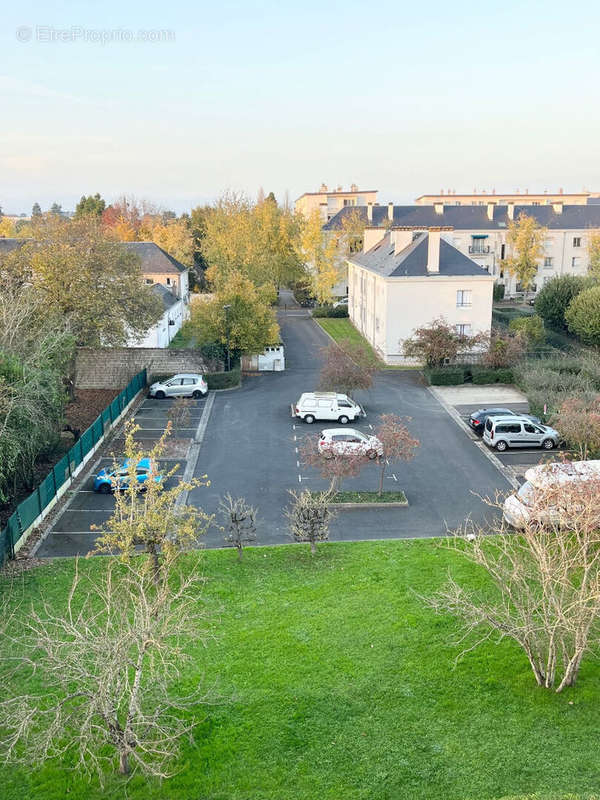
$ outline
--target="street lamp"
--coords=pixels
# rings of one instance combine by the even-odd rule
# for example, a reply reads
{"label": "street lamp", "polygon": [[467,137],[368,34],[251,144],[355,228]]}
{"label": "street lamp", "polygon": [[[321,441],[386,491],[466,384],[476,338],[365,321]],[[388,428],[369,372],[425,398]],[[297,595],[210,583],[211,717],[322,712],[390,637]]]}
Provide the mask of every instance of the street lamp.
{"label": "street lamp", "polygon": [[222,307],[225,312],[226,318],[226,324],[227,356],[227,369],[228,373],[231,369],[230,362],[230,329],[229,314],[231,307],[230,303]]}

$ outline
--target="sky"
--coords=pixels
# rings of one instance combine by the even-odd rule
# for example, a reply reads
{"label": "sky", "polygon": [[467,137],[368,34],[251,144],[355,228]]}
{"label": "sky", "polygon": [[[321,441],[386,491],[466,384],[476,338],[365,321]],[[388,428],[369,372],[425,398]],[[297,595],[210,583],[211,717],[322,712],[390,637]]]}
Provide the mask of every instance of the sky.
{"label": "sky", "polygon": [[53,3],[25,1],[4,5],[0,46],[0,205],[5,213],[29,213],[34,202],[47,209],[54,201],[71,210],[81,195],[99,192],[109,201],[125,193],[180,212],[214,199],[229,188],[255,196],[260,187],[292,200],[324,183],[379,190],[379,202],[411,203],[418,195],[441,190],[556,191],[600,190],[600,109],[598,94],[600,4],[586,0],[563,1],[441,2],[327,0],[219,2],[113,0]]}

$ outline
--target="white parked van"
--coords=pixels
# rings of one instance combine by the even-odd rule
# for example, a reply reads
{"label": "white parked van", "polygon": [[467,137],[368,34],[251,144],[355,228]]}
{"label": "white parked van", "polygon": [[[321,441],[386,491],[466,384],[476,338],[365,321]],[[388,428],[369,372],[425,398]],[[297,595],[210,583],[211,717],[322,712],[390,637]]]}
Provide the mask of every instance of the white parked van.
{"label": "white parked van", "polygon": [[297,403],[291,407],[292,416],[300,419],[309,424],[317,420],[337,421],[341,424],[346,424],[366,415],[363,408],[357,403],[346,395],[332,392],[312,392],[303,393]]}
{"label": "white parked van", "polygon": [[[536,493],[553,486],[561,486],[576,481],[600,481],[600,460],[595,460],[572,462],[560,462],[532,467],[525,472],[525,482],[521,486],[518,492],[506,498],[503,507],[503,516],[507,523],[516,528],[522,528],[530,518],[532,508],[536,501]],[[543,514],[548,522],[560,522],[562,511],[558,508],[548,508],[543,510]]]}

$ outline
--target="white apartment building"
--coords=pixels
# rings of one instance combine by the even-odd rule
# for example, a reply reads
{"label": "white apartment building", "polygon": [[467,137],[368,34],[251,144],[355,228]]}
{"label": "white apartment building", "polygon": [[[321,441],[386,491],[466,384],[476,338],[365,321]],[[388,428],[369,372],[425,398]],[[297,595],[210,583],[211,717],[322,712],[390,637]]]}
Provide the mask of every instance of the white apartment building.
{"label": "white apartment building", "polygon": [[415,205],[432,205],[440,202],[449,205],[484,205],[488,202],[494,202],[499,205],[504,205],[511,203],[518,205],[547,205],[556,202],[562,202],[567,205],[584,205],[591,202],[596,202],[600,196],[598,192],[583,191],[576,193],[564,193],[562,188],[557,192],[529,193],[529,190],[500,193],[494,189],[490,192],[485,191],[469,193],[458,193],[454,190],[448,189],[445,193],[443,189],[439,194],[425,194],[416,198]]}
{"label": "white apartment building", "polygon": [[[458,206],[436,203],[430,206],[379,206],[369,205],[361,210],[367,226],[381,229],[401,227],[424,230],[434,226],[442,227],[446,239],[490,274],[496,280],[505,284],[507,295],[516,294],[521,288],[514,278],[503,272],[501,262],[509,255],[506,238],[509,222],[524,214],[532,216],[547,230],[544,255],[540,262],[535,283],[537,292],[550,278],[563,274],[586,275],[588,267],[588,238],[591,232],[600,231],[600,204],[566,205],[559,201],[546,205],[535,206],[507,204],[499,205],[491,201],[482,206]],[[337,230],[345,210],[341,211],[324,226],[325,230]]]}
{"label": "white apartment building", "polygon": [[388,231],[378,228],[370,228],[365,231],[363,252],[352,256],[348,261],[349,315],[352,322],[371,344],[386,364],[401,364],[407,361],[403,353],[403,341],[411,337],[415,329],[442,317],[464,336],[490,331],[491,323],[494,278],[444,238],[445,232],[438,226],[418,232],[410,228],[400,228]]}
{"label": "white apartment building", "polygon": [[369,203],[377,203],[377,190],[359,190],[357,184],[352,184],[346,192],[340,184],[334,189],[330,190],[326,184],[322,184],[318,192],[303,193],[295,202],[295,210],[302,213],[307,219],[314,210],[318,209],[324,222],[328,221],[342,209],[365,206]]}

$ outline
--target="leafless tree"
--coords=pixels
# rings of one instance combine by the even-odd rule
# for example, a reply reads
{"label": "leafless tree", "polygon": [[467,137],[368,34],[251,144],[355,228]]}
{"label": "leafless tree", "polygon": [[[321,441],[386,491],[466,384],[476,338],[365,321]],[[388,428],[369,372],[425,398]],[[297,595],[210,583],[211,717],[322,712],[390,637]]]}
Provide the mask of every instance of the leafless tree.
{"label": "leafless tree", "polygon": [[197,568],[165,571],[156,582],[149,560],[142,558],[124,564],[109,558],[101,569],[85,568],[76,561],[74,580],[62,608],[56,609],[56,600],[45,600],[14,612],[0,632],[0,649],[4,669],[0,750],[7,761],[39,766],[52,759],[73,760],[77,769],[86,774],[98,773],[101,780],[109,767],[125,775],[137,770],[151,776],[168,777],[170,762],[176,757],[182,737],[189,736],[201,719],[197,710],[210,699],[210,692],[194,678],[197,654],[192,656],[192,645],[207,642],[209,625],[201,598],[202,584]]}
{"label": "leafless tree", "polygon": [[169,410],[168,417],[172,424],[175,434],[182,429],[189,427],[191,416],[192,401],[188,398],[184,397],[180,397],[175,399]]}
{"label": "leafless tree", "polygon": [[413,458],[415,449],[419,446],[419,441],[411,435],[402,418],[394,414],[382,414],[379,419],[379,423],[374,432],[376,436],[383,445],[383,453],[379,458],[380,472],[378,494],[382,495],[386,469],[389,462],[393,462],[401,460],[407,461]]}
{"label": "leafless tree", "polygon": [[243,497],[234,498],[228,493],[220,500],[219,510],[224,523],[222,527],[225,533],[225,541],[230,546],[236,547],[238,552],[238,560],[242,560],[244,546],[256,542],[256,527],[257,511],[255,507],[249,505]]}
{"label": "leafless tree", "polygon": [[339,392],[350,395],[357,390],[366,390],[371,387],[376,368],[373,360],[361,345],[349,340],[342,340],[339,344],[333,343],[321,349],[323,364],[319,378],[319,390]]}
{"label": "leafless tree", "polygon": [[317,542],[327,540],[329,536],[329,524],[335,516],[329,505],[331,498],[331,492],[315,493],[305,490],[300,493],[292,491],[290,493],[293,499],[291,507],[286,511],[286,515],[291,533],[296,542],[310,542],[311,555],[315,553]]}
{"label": "leafless tree", "polygon": [[500,521],[488,529],[470,525],[461,530],[451,545],[457,553],[481,567],[490,579],[490,585],[479,591],[467,588],[451,577],[446,587],[425,602],[438,612],[451,613],[462,620],[464,631],[461,641],[466,645],[461,655],[494,636],[513,639],[525,652],[538,685],[560,691],[575,684],[583,656],[599,643],[600,593],[600,479],[577,481],[568,478],[573,467],[567,463],[548,465],[547,480],[541,488],[531,488],[524,499],[529,504],[519,533],[510,532]]}
{"label": "leafless tree", "polygon": [[600,395],[589,401],[582,397],[570,397],[564,401],[558,411],[550,420],[550,424],[557,428],[568,448],[574,453],[575,457],[585,460],[590,456],[595,457],[600,451]]}
{"label": "leafless tree", "polygon": [[[94,553],[119,554],[123,560],[129,560],[140,546],[149,554],[157,577],[160,570],[160,557],[196,546],[212,520],[198,507],[183,505],[184,494],[195,487],[209,484],[206,477],[189,481],[177,480],[173,488],[167,488],[167,481],[175,475],[177,466],[161,471],[158,466],[159,458],[163,454],[171,428],[170,422],[163,435],[150,452],[144,451],[134,439],[138,428],[133,423],[126,426],[124,451],[127,461],[127,480],[120,486],[118,477],[112,480],[115,499],[115,510],[104,525],[92,528],[101,532],[96,542]],[[138,483],[137,470],[140,461],[148,457],[150,464],[150,473],[144,483]],[[119,464],[115,461],[114,470],[118,472]]]}
{"label": "leafless tree", "polygon": [[319,452],[317,441],[309,437],[305,437],[304,441],[299,444],[299,456],[303,465],[317,469],[323,478],[330,481],[329,492],[335,492],[340,490],[343,479],[358,476],[362,468],[370,457],[375,458],[377,454],[373,453],[369,455],[349,449],[343,450],[337,450],[331,449],[324,453]]}

